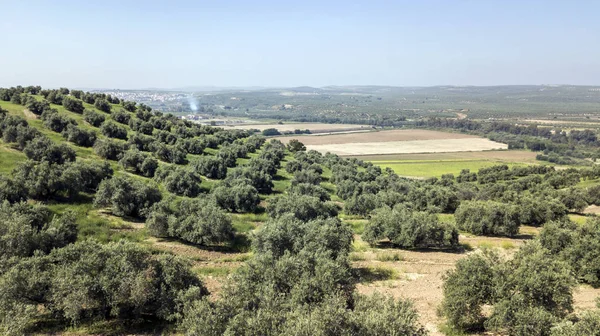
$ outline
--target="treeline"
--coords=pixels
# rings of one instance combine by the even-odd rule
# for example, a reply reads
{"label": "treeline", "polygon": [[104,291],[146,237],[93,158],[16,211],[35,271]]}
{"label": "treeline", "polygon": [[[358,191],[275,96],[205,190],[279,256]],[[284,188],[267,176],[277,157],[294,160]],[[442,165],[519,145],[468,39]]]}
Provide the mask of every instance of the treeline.
{"label": "treeline", "polygon": [[415,121],[414,126],[421,127],[451,129],[458,130],[462,132],[473,133],[487,137],[492,140],[508,144],[508,149],[528,149],[539,153],[537,159],[559,164],[586,164],[582,159],[589,158],[595,160],[600,157],[600,143],[597,132],[589,129],[568,131],[556,128],[542,127],[535,125],[519,125],[514,123],[498,121],[486,122],[463,119],[439,118],[433,117]]}

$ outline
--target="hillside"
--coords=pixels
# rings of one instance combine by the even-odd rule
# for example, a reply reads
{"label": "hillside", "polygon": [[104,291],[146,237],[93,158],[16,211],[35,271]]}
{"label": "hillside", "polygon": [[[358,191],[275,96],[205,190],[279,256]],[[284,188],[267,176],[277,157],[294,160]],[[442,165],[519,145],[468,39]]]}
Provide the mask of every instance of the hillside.
{"label": "hillside", "polygon": [[550,335],[550,327],[573,328],[600,320],[594,305],[600,273],[596,247],[600,246],[599,221],[583,209],[600,204],[600,168],[595,166],[560,170],[548,165],[483,166],[476,172],[452,166],[460,174],[441,174],[439,178],[408,179],[366,161],[307,150],[303,143],[292,140],[287,144],[242,130],[224,129],[196,124],[109,95],[64,89],[44,90],[38,86],[0,89],[0,325],[2,335],[65,333],[112,335],[130,334],[245,335],[418,335],[482,331],[512,333],[532,325]]}

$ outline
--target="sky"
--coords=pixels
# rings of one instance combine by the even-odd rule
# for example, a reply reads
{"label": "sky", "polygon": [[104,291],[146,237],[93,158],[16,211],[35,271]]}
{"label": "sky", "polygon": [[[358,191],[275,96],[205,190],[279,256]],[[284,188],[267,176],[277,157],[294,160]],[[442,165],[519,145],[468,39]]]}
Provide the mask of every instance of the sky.
{"label": "sky", "polygon": [[394,1],[309,0],[297,1],[280,0],[160,1],[115,0],[93,1],[0,0],[0,87],[19,85],[40,85],[44,87],[97,88],[178,88],[211,86],[222,87],[274,87],[348,85],[382,85],[405,86],[560,84],[600,85],[600,21],[596,18],[600,10],[600,1],[529,1],[525,0],[479,1],[444,0]]}

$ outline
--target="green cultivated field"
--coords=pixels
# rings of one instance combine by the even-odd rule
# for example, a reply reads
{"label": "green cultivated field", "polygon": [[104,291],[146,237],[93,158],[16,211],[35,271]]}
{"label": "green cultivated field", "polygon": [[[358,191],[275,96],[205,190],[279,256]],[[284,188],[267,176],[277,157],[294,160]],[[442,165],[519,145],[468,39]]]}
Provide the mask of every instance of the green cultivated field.
{"label": "green cultivated field", "polygon": [[500,164],[506,164],[510,167],[517,165],[522,165],[522,163],[504,162],[485,160],[402,160],[398,161],[370,161],[383,168],[391,168],[396,173],[401,176],[422,177],[440,177],[444,174],[453,173],[455,176],[459,174],[462,169],[469,169],[473,172],[475,172],[482,168],[484,168]]}

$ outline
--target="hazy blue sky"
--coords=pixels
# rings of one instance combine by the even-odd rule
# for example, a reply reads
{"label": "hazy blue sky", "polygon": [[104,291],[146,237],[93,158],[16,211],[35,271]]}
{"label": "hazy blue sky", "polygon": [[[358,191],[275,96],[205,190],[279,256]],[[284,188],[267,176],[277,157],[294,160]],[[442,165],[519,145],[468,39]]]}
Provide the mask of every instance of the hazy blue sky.
{"label": "hazy blue sky", "polygon": [[326,1],[247,0],[195,1],[92,1],[0,0],[0,24],[2,40],[0,51],[0,86],[37,84],[47,86],[125,88],[205,86],[314,86],[360,84],[411,86],[448,85],[541,84],[600,84],[600,1],[461,1],[455,0],[433,1]]}

